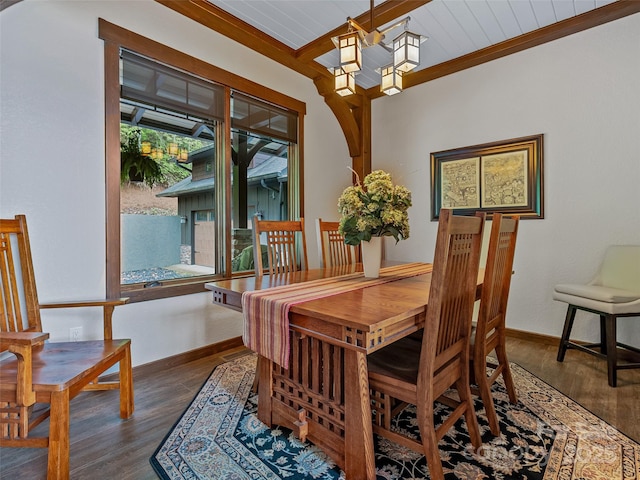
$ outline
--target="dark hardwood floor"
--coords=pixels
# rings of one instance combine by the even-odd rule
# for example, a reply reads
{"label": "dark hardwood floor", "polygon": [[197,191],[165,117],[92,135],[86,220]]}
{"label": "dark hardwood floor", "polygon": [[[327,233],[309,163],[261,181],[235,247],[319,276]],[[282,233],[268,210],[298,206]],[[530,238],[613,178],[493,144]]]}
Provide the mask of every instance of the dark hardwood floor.
{"label": "dark hardwood floor", "polygon": [[[118,414],[118,392],[82,393],[71,405],[71,479],[116,479],[151,480],[157,478],[149,462],[149,458],[196,394],[215,366],[245,352],[245,348],[239,347],[181,365],[167,364],[163,370],[134,369],[136,409],[132,419],[121,421]],[[570,397],[635,440],[640,442],[640,408],[637,401],[640,396],[640,370],[619,371],[618,388],[611,388],[607,386],[606,362],[575,350],[568,351],[564,363],[556,363],[557,343],[527,340],[518,336],[508,338],[509,358]],[[0,453],[0,478],[8,480],[37,480],[46,478],[46,449],[17,449],[1,448]],[[48,421],[37,428],[48,428]]]}

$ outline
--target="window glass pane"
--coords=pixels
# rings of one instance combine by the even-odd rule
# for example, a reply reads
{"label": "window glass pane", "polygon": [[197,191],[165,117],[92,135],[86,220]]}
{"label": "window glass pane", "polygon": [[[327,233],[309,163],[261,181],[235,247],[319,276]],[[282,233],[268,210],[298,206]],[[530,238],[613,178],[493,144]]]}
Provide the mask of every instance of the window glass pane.
{"label": "window glass pane", "polygon": [[297,143],[297,113],[273,105],[269,103],[237,92],[233,92],[232,97],[231,115],[232,117],[232,128],[251,132],[287,142]]}
{"label": "window glass pane", "polygon": [[214,189],[214,164],[216,160],[215,132],[222,114],[223,90],[220,86],[126,51],[122,51],[121,68],[121,263],[121,284],[150,287],[181,279],[215,274],[222,254],[216,251],[216,239]]}
{"label": "window glass pane", "polygon": [[232,138],[234,161],[232,176],[233,203],[232,268],[233,272],[253,271],[254,267],[251,226],[253,218],[276,220],[284,220],[288,218],[289,210],[288,177],[288,156],[290,145],[285,142],[239,130],[232,129]]}
{"label": "window glass pane", "polygon": [[156,106],[188,116],[198,116],[210,119],[223,120],[224,114],[224,89],[220,86],[200,78],[130,52],[123,50],[121,54],[121,98]]}
{"label": "window glass pane", "polygon": [[[214,177],[206,166],[215,162],[214,142],[205,138],[195,138],[159,130],[138,127],[121,123],[121,164],[123,168],[121,188],[121,284],[126,285],[137,284],[154,285],[158,282],[214,274],[216,270],[214,196]],[[207,130],[213,130],[216,126],[210,125]]]}
{"label": "window glass pane", "polygon": [[[290,214],[299,215],[299,188],[297,141],[298,113],[260,99],[262,92],[269,98],[275,96],[267,89],[253,88],[253,97],[230,91],[239,100],[235,102],[226,89],[214,82],[120,48],[120,146],[121,194],[119,203],[107,195],[108,218],[120,209],[120,236],[114,227],[107,236],[107,274],[111,291],[138,301],[199,291],[207,280],[239,271],[254,274],[253,253],[250,247],[251,264],[236,265],[236,256],[252,244],[251,228],[253,216],[285,220]],[[113,286],[118,265],[120,281],[119,290]],[[228,173],[232,176],[229,180],[217,182]],[[232,271],[224,271],[228,264],[232,265]],[[225,118],[225,112],[232,112],[230,118]],[[231,158],[226,158],[226,151],[231,151]],[[238,125],[229,131],[234,120]],[[107,126],[113,125],[107,116]],[[168,288],[152,289],[161,285]]]}

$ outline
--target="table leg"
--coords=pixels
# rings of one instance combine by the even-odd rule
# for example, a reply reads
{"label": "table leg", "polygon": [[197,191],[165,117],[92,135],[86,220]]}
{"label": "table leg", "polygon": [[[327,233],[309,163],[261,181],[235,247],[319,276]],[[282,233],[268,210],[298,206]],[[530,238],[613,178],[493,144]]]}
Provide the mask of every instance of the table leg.
{"label": "table leg", "polygon": [[271,428],[272,424],[272,408],[271,404],[272,398],[272,372],[273,366],[271,361],[261,355],[258,355],[258,360],[256,374],[258,377],[258,419]]}
{"label": "table leg", "polygon": [[361,480],[375,480],[375,463],[368,375],[366,354],[349,349],[345,349],[344,357],[345,409],[345,474],[348,479]]}

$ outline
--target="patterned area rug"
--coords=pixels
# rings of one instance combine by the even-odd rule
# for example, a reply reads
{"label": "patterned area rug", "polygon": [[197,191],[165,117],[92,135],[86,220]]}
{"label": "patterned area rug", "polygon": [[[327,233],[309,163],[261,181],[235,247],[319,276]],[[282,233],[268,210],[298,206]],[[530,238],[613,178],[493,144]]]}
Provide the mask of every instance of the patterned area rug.
{"label": "patterned area rug", "polygon": [[[562,480],[566,479],[623,480],[640,478],[640,446],[618,431],[516,364],[511,364],[519,399],[517,406],[510,404],[504,386],[498,382],[494,386],[494,397],[503,435],[497,438],[491,436],[481,403],[477,403],[478,418],[484,443],[481,453],[469,452],[469,440],[462,419],[440,442],[440,452],[446,477],[453,479],[521,479]],[[285,428],[269,429],[256,418],[257,396],[251,392],[256,366],[256,355],[248,354],[216,367],[207,382],[149,460],[160,478],[172,480],[195,479],[267,479],[271,480],[344,479],[344,473],[313,444],[300,442]],[[382,480],[401,479],[405,480],[429,478],[425,457],[376,435],[375,441],[377,479]],[[408,407],[398,416],[396,427],[417,436],[414,408]]]}

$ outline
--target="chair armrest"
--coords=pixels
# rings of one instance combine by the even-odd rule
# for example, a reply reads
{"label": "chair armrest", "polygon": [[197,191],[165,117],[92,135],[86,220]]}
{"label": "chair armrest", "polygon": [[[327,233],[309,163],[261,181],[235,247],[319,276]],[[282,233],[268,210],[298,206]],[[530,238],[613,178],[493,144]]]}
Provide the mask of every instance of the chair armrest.
{"label": "chair armrest", "polygon": [[10,349],[13,345],[22,346],[32,346],[41,343],[49,338],[49,333],[35,332],[0,332],[0,350]]}
{"label": "chair armrest", "polygon": [[70,301],[50,303],[40,304],[40,308],[46,309],[61,308],[86,307],[99,306],[99,307],[124,305],[129,302],[129,298],[119,298],[117,299],[91,300],[75,301]]}
{"label": "chair armrest", "polygon": [[40,332],[0,332],[0,345],[2,349],[15,354],[17,361],[15,400],[18,407],[27,407],[34,404],[36,399],[33,387],[33,374],[32,351],[33,347],[49,338],[49,334]]}
{"label": "chair armrest", "polygon": [[104,340],[112,340],[112,315],[115,307],[121,305],[127,304],[130,298],[122,297],[124,298],[96,300],[71,301],[41,304],[39,305],[41,309],[73,308],[78,307],[103,307],[103,324]]}

